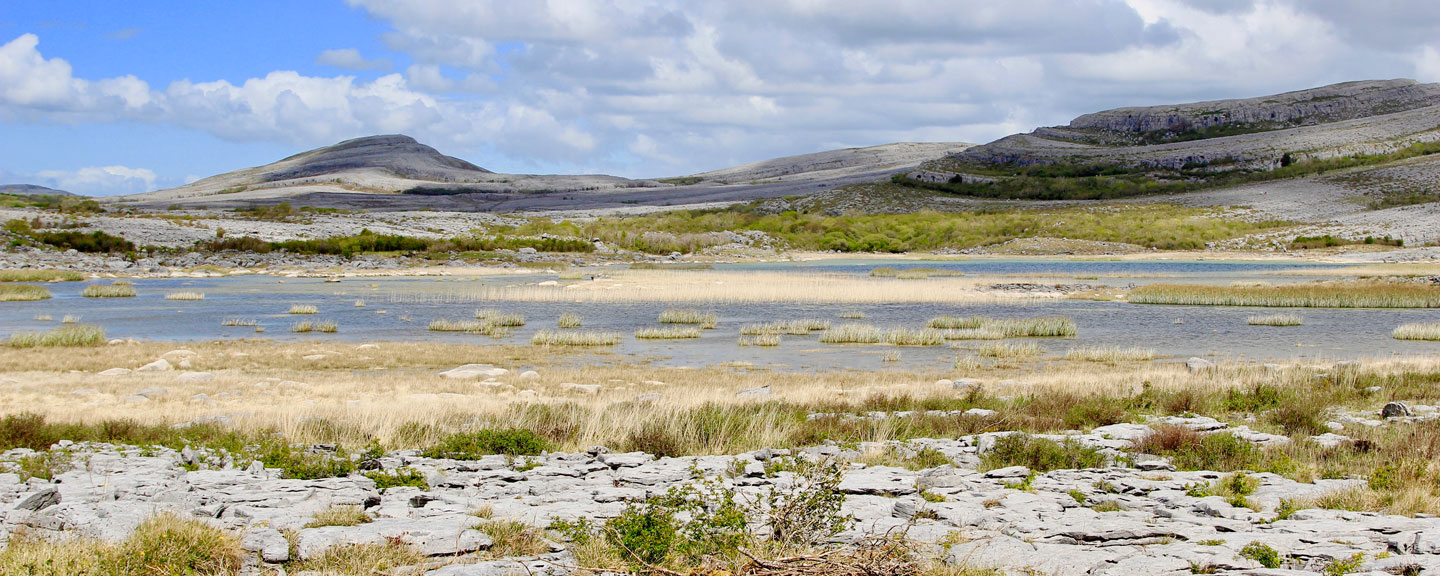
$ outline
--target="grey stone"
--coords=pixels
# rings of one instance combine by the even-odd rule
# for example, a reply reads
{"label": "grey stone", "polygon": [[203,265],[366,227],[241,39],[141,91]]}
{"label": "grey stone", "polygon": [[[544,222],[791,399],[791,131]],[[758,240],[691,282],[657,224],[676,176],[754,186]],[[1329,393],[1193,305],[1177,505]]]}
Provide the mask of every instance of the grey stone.
{"label": "grey stone", "polygon": [[258,553],[263,561],[270,563],[276,563],[287,562],[290,558],[288,542],[280,531],[267,527],[250,528],[243,534],[241,542],[242,548],[247,551]]}
{"label": "grey stone", "polygon": [[438,373],[441,377],[453,379],[495,378],[509,374],[509,370],[499,368],[489,364],[468,364]]}
{"label": "grey stone", "polygon": [[17,510],[38,511],[57,505],[61,502],[61,494],[57,488],[52,487],[40,491],[28,497],[19,503],[16,507]]}
{"label": "grey stone", "polygon": [[1386,419],[1415,416],[1413,410],[1404,402],[1395,401],[1385,404],[1380,413],[1382,419]]}
{"label": "grey stone", "polygon": [[346,527],[339,526],[301,529],[297,539],[297,555],[302,561],[320,556],[332,547],[353,544],[382,544],[393,541],[409,544],[424,554],[432,556],[464,554],[490,548],[492,539],[484,533],[470,528],[478,522],[475,517],[467,515],[452,515],[426,518],[379,518],[370,523]]}
{"label": "grey stone", "polygon": [[137,372],[153,372],[168,371],[172,369],[170,362],[164,358],[160,358],[155,361],[140,367],[135,370]]}
{"label": "grey stone", "polygon": [[994,479],[1000,479],[1023,478],[1028,476],[1031,472],[1030,468],[1023,466],[1012,466],[988,471],[984,473],[984,477]]}
{"label": "grey stone", "polygon": [[1214,369],[1215,365],[1213,362],[1199,357],[1192,357],[1186,360],[1186,364],[1187,370],[1191,373],[1198,373]]}
{"label": "grey stone", "polygon": [[105,370],[96,374],[100,376],[113,377],[123,376],[131,374],[132,370],[124,368],[117,368],[119,367]]}
{"label": "grey stone", "polygon": [[185,372],[176,377],[176,383],[199,383],[211,381],[215,378],[214,374],[206,372]]}
{"label": "grey stone", "polygon": [[168,394],[168,390],[163,387],[149,387],[144,389],[140,390],[135,393],[136,396],[140,396],[151,399]]}

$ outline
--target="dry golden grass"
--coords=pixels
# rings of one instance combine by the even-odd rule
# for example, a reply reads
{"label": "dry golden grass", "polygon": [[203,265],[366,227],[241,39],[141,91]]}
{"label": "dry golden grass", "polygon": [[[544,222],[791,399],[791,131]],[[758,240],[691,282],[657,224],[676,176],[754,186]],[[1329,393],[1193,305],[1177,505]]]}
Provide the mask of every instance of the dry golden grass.
{"label": "dry golden grass", "polygon": [[1392,333],[1393,338],[1401,340],[1411,340],[1440,341],[1440,323],[1409,323],[1397,327]]}
{"label": "dry golden grass", "polygon": [[1285,307],[1352,308],[1427,308],[1440,307],[1440,287],[1412,282],[1349,281],[1280,285],[1276,286],[1264,285],[1217,286],[1202,285],[1158,284],[1142,286],[1131,291],[1128,296],[1129,302],[1145,304]]}
{"label": "dry golden grass", "polygon": [[332,526],[354,526],[372,522],[371,518],[367,515],[362,507],[351,505],[335,505],[315,513],[311,522],[306,524],[305,528],[314,528]]}
{"label": "dry golden grass", "polygon": [[51,293],[45,287],[26,284],[0,284],[0,302],[23,301],[35,301],[47,299],[51,297]]}
{"label": "dry golden grass", "polygon": [[1251,316],[1247,318],[1247,325],[1285,327],[1300,326],[1304,324],[1304,320],[1302,316],[1296,314],[1278,313],[1280,314],[1258,315]]}
{"label": "dry golden grass", "polygon": [[1065,358],[1072,361],[1096,362],[1112,364],[1127,362],[1143,362],[1152,360],[1156,357],[1155,350],[1141,347],[1105,346],[1076,347],[1067,351]]}
{"label": "dry golden grass", "polygon": [[83,296],[89,298],[110,298],[133,297],[137,294],[132,284],[122,283],[118,281],[110,285],[90,284],[82,292]]}
{"label": "dry golden grass", "polygon": [[161,514],[142,522],[129,537],[117,544],[104,543],[91,540],[50,541],[21,534],[16,534],[0,553],[0,574],[42,576],[152,576],[176,574],[190,574],[214,576],[229,576],[239,574],[242,566],[242,553],[238,537],[193,519],[187,519],[169,514]]}
{"label": "dry golden grass", "polygon": [[748,346],[767,347],[773,347],[781,345],[782,337],[778,334],[760,334],[751,336],[741,336],[738,340],[738,345],[744,347]]}
{"label": "dry golden grass", "polygon": [[292,305],[287,312],[288,314],[297,315],[301,315],[318,314],[318,308],[313,305]]}
{"label": "dry golden grass", "polygon": [[547,286],[524,284],[502,286],[458,287],[452,284],[439,284],[390,294],[390,300],[400,302],[571,302],[622,303],[626,302],[723,303],[805,302],[818,303],[992,303],[1034,300],[1050,297],[981,290],[984,280],[961,278],[943,278],[920,282],[898,283],[885,278],[869,278],[843,274],[823,275],[777,272],[753,272],[697,271],[678,274],[655,271],[616,270],[612,278]]}
{"label": "dry golden grass", "polygon": [[649,328],[643,328],[636,331],[634,335],[636,339],[656,340],[679,339],[695,339],[701,337],[701,328],[695,327],[680,327]]}

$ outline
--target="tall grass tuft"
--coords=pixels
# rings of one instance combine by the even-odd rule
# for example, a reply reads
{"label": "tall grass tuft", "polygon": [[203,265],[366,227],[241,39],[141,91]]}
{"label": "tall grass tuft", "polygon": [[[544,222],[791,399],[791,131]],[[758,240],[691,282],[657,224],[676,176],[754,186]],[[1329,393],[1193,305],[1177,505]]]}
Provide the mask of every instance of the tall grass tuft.
{"label": "tall grass tuft", "polygon": [[132,284],[128,283],[122,283],[118,281],[110,285],[106,285],[92,284],[86,287],[82,293],[83,296],[89,298],[107,298],[130,297],[136,296],[136,291]]}
{"label": "tall grass tuft", "polygon": [[954,270],[948,270],[925,267],[898,269],[887,267],[881,267],[870,270],[870,276],[875,277],[888,277],[900,279],[926,279],[932,277],[960,277],[965,275],[962,272]]}
{"label": "tall grass tuft", "polygon": [[741,336],[738,341],[739,346],[745,347],[749,346],[766,347],[771,347],[780,346],[782,339],[779,334],[760,334],[751,336]]}
{"label": "tall grass tuft", "polygon": [[1236,286],[1221,286],[1157,284],[1136,288],[1129,293],[1128,300],[1134,303],[1151,304],[1229,306],[1348,308],[1440,308],[1440,288],[1417,283],[1368,281],[1349,281],[1275,286],[1256,285]]}
{"label": "tall grass tuft", "polygon": [[1280,313],[1281,314],[1259,315],[1254,315],[1247,318],[1247,324],[1257,326],[1273,326],[1278,327],[1301,326],[1304,324],[1304,319],[1300,315]]}
{"label": "tall grass tuft", "polygon": [[190,301],[204,300],[205,296],[202,292],[183,291],[181,292],[174,292],[165,294],[164,298],[167,300]]}
{"label": "tall grass tuft", "polygon": [[899,346],[936,346],[945,344],[945,338],[941,331],[933,329],[912,329],[898,328],[885,331],[884,339],[886,343]]}
{"label": "tall grass tuft", "polygon": [[1155,350],[1139,347],[1102,346],[1072,348],[1066,352],[1065,359],[1073,361],[1096,362],[1110,364],[1116,364],[1126,362],[1141,362],[1153,360],[1156,355]]}
{"label": "tall grass tuft", "polygon": [[475,311],[474,318],[487,322],[495,326],[508,327],[519,327],[526,325],[526,320],[523,315],[515,313],[507,313],[497,309],[481,309]]}
{"label": "tall grass tuft", "polygon": [[500,337],[509,334],[509,328],[491,323],[487,320],[459,320],[435,319],[428,326],[428,330],[440,332],[462,332],[496,337]]}
{"label": "tall grass tuft", "polygon": [[318,314],[318,308],[313,305],[292,305],[286,313],[294,315],[305,315]]}
{"label": "tall grass tuft", "polygon": [[643,328],[635,332],[636,339],[692,339],[701,337],[701,329],[697,327],[666,327],[664,328]]}
{"label": "tall grass tuft", "polygon": [[531,341],[532,345],[590,347],[611,346],[619,344],[620,340],[620,334],[605,332],[563,331],[540,330],[533,335]]}
{"label": "tall grass tuft", "polygon": [[718,314],[714,312],[690,309],[669,308],[661,312],[658,317],[658,322],[664,324],[688,324],[699,325],[705,329],[713,329],[718,321]]}
{"label": "tall grass tuft", "polygon": [[254,319],[244,318],[225,318],[220,325],[230,327],[249,327],[258,325],[258,321]]}
{"label": "tall grass tuft", "polygon": [[68,314],[63,316],[61,320],[61,324],[77,324],[80,320],[82,316],[76,315],[72,315]]}
{"label": "tall grass tuft", "polygon": [[297,322],[291,325],[291,333],[308,333],[314,331],[315,327],[314,323],[310,321],[300,321],[302,322]]}
{"label": "tall grass tuft", "polygon": [[802,319],[773,322],[762,324],[748,324],[741,327],[741,335],[807,335],[812,332],[828,330],[832,324],[828,321],[817,319]]}
{"label": "tall grass tuft", "polygon": [[866,318],[866,314],[864,312],[856,310],[841,311],[837,316],[842,319],[846,319],[857,320]]}
{"label": "tall grass tuft", "polygon": [[940,316],[930,320],[926,325],[931,328],[957,331],[952,339],[994,339],[993,334],[998,333],[1007,338],[1030,337],[1050,337],[1073,338],[1078,334],[1078,328],[1074,320],[1066,317],[1011,318],[1005,319],[997,319],[979,316],[956,317],[952,316]]}
{"label": "tall grass tuft", "polygon": [[81,272],[54,270],[30,270],[0,270],[0,282],[49,282],[82,281],[86,278]]}
{"label": "tall grass tuft", "polygon": [[51,298],[51,293],[45,287],[26,284],[0,284],[0,302],[17,301],[37,301]]}
{"label": "tall grass tuft", "polygon": [[578,328],[582,326],[583,322],[583,318],[579,313],[565,312],[559,316],[557,323],[557,327],[562,328]]}
{"label": "tall grass tuft", "polygon": [[1409,340],[1440,341],[1440,322],[1433,323],[1410,323],[1404,324],[1396,328],[1392,333],[1392,338],[1400,340]]}
{"label": "tall grass tuft", "polygon": [[104,330],[97,326],[91,325],[67,325],[45,332],[23,332],[12,335],[7,341],[7,345],[18,348],[97,346],[106,343],[106,336]]}
{"label": "tall grass tuft", "polygon": [[334,333],[338,332],[338,323],[331,321],[326,321],[324,322],[319,322],[315,324],[315,330],[324,333]]}
{"label": "tall grass tuft", "polygon": [[866,324],[850,323],[832,327],[821,334],[819,339],[820,343],[841,344],[857,343],[864,344],[880,343],[884,338],[884,332],[875,326]]}
{"label": "tall grass tuft", "polygon": [[992,328],[976,328],[974,329],[947,329],[942,331],[943,337],[948,340],[1000,340],[1006,337],[1005,332]]}
{"label": "tall grass tuft", "polygon": [[976,353],[981,356],[996,358],[1023,358],[1037,356],[1042,351],[1038,344],[1028,342],[1024,343],[1012,343],[996,342],[985,344],[977,349]]}

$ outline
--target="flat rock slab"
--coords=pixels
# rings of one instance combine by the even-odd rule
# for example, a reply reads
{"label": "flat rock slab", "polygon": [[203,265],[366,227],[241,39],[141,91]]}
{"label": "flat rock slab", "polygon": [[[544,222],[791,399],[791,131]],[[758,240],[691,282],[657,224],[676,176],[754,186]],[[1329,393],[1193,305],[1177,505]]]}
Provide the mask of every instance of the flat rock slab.
{"label": "flat rock slab", "polygon": [[393,541],[403,542],[430,556],[455,555],[488,549],[493,543],[489,536],[473,528],[480,520],[468,514],[426,518],[381,518],[367,524],[345,527],[302,528],[297,539],[297,555],[302,560],[313,559],[338,546],[368,544],[383,544]]}

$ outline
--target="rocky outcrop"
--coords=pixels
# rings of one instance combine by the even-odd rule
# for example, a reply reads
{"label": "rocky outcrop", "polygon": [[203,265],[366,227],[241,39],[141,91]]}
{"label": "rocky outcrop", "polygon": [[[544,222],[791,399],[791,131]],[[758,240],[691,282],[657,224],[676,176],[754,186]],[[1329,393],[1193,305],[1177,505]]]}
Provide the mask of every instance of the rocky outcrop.
{"label": "rocky outcrop", "polygon": [[1440,84],[1421,84],[1413,80],[1397,80],[1350,82],[1263,97],[1201,102],[1178,105],[1122,108],[1083,115],[1071,121],[1069,127],[1073,129],[1125,132],[1181,132],[1233,125],[1255,125],[1286,127],[1341,121],[1405,111],[1440,104]]}

